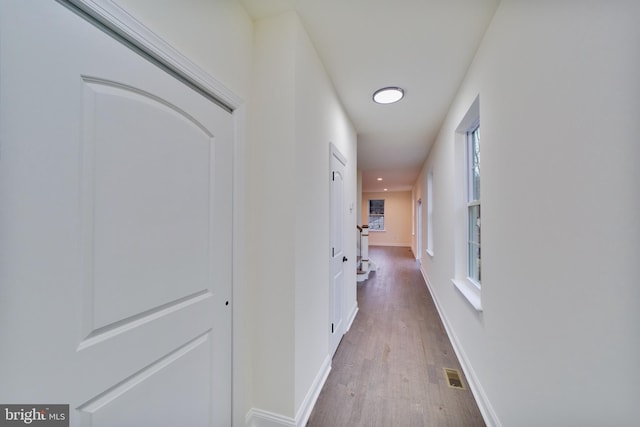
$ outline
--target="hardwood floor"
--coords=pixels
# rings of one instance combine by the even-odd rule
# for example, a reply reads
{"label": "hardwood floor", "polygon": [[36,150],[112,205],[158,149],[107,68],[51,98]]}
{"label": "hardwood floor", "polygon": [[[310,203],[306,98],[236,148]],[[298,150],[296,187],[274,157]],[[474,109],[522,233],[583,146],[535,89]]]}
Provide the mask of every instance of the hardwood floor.
{"label": "hardwood floor", "polygon": [[[403,426],[462,427],[485,426],[478,408],[461,369],[410,248],[386,247],[370,247],[370,258],[378,264],[378,270],[365,282],[358,284],[358,296],[359,312],[350,330],[344,337],[333,360],[332,369],[307,424],[308,427]],[[444,368],[459,369],[466,390],[449,388],[445,377]]]}

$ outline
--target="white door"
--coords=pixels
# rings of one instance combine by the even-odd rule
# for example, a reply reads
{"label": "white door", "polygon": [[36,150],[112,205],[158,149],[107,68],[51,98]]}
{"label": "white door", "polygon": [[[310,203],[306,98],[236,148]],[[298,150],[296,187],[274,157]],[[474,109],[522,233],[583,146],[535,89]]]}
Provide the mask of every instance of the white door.
{"label": "white door", "polygon": [[332,170],[331,178],[331,261],[330,306],[330,352],[333,357],[345,331],[343,302],[344,296],[344,264],[347,260],[344,249],[344,217],[345,213],[344,200],[344,177],[346,160],[332,145],[331,156],[331,166]]}
{"label": "white door", "polygon": [[1,1],[0,12],[0,402],[22,404],[70,404],[71,426],[229,426],[231,416],[231,197],[232,115],[211,102],[55,1]]}

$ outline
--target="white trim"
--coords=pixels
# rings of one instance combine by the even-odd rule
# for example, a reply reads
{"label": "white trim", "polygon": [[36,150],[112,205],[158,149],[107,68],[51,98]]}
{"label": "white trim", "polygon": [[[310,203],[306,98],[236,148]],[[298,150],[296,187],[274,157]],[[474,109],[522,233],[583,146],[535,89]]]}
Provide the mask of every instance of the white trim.
{"label": "white trim", "polygon": [[275,413],[255,408],[251,408],[245,416],[245,423],[247,427],[304,427],[307,423],[319,395],[327,379],[331,369],[331,357],[327,355],[312,385],[309,389],[305,398],[297,412],[295,419]]}
{"label": "white trim", "polygon": [[427,192],[426,215],[427,222],[426,226],[427,230],[426,237],[426,250],[427,254],[433,257],[434,251],[434,239],[433,233],[434,229],[433,224],[433,214],[434,210],[433,206],[434,202],[433,192],[434,184],[433,186],[434,177],[433,166],[427,172]]}
{"label": "white trim", "polygon": [[[332,237],[329,240],[328,256],[329,268],[328,286],[329,284],[329,317],[331,325],[331,329],[327,328],[328,343],[331,354],[331,358],[335,353],[339,345],[340,341],[346,332],[345,323],[345,313],[346,289],[347,277],[345,273],[345,265],[343,260],[342,265],[342,285],[337,292],[342,294],[340,298],[340,305],[339,309],[340,315],[337,329],[333,331],[334,321],[332,315],[335,308],[335,298],[333,286],[334,265],[333,244]],[[342,167],[342,173],[346,174],[347,159],[333,142],[329,142],[330,153],[329,164],[329,170],[334,181],[336,171],[334,168],[334,158]],[[329,214],[330,236],[334,234],[334,184],[330,182],[329,189]],[[343,251],[346,250],[346,242],[347,236],[344,232],[344,225],[348,223],[346,211],[345,191],[344,187],[346,182],[343,175],[342,194],[342,199],[343,211],[341,212],[343,229],[342,237],[342,243]]]}
{"label": "white trim", "polygon": [[463,280],[455,279],[451,280],[454,285],[462,294],[466,299],[477,311],[481,312],[483,311],[481,301],[480,290],[478,286],[473,283],[470,279]]}
{"label": "white trim", "polygon": [[356,300],[353,306],[348,319],[347,326],[345,330],[345,333],[350,330],[353,323],[359,310],[359,309],[358,305]]}
{"label": "white trim", "polygon": [[314,406],[330,372],[331,368],[331,357],[327,355],[313,383],[298,410],[295,421],[297,427],[303,427],[306,425]]}
{"label": "white trim", "polygon": [[468,131],[479,124],[480,117],[479,102],[479,94],[474,100],[456,130],[455,135],[455,159],[456,172],[455,176],[456,184],[455,204],[454,251],[454,278],[452,282],[469,303],[478,311],[482,311],[480,284],[469,278],[469,204],[468,195],[469,187],[468,158],[469,154],[468,145]]}
{"label": "white trim", "polygon": [[331,155],[336,157],[346,168],[347,165],[347,161],[346,157],[342,154],[338,148],[334,143],[330,142],[330,153]]}
{"label": "white trim", "polygon": [[58,0],[64,3],[74,6],[114,32],[164,65],[184,77],[233,109],[239,107],[243,102],[237,95],[153,32],[112,0]]}
{"label": "white trim", "polygon": [[453,330],[432,287],[431,283],[425,270],[421,268],[421,272],[428,290],[431,296],[443,325],[462,368],[470,388],[485,422],[488,427],[502,427],[497,415],[490,402],[459,340]]}
{"label": "white trim", "polygon": [[471,128],[477,123],[479,124],[480,111],[479,106],[479,95],[477,95],[463,118],[454,132],[466,135],[467,131]]}
{"label": "white trim", "polygon": [[246,288],[245,273],[246,261],[244,256],[246,252],[245,241],[245,163],[246,131],[246,105],[243,104],[233,111],[234,124],[233,184],[233,249],[232,258],[233,262],[232,279],[232,399],[231,404],[233,425],[240,425],[245,406],[247,378],[248,374],[244,368],[249,362],[251,357],[250,346],[244,338],[248,334],[244,320],[249,306],[247,302],[249,296]]}
{"label": "white trim", "polygon": [[254,408],[251,408],[248,412],[245,418],[246,426],[249,427],[296,427],[296,423],[294,419],[290,417],[282,416],[282,415]]}

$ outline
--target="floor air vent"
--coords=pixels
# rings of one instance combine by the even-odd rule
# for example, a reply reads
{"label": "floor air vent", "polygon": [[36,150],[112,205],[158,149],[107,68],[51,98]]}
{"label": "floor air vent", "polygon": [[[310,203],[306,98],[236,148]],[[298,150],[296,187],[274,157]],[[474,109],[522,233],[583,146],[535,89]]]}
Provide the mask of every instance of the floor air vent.
{"label": "floor air vent", "polygon": [[453,388],[458,389],[464,390],[466,388],[462,382],[460,374],[458,370],[452,369],[444,368],[445,374],[449,387]]}

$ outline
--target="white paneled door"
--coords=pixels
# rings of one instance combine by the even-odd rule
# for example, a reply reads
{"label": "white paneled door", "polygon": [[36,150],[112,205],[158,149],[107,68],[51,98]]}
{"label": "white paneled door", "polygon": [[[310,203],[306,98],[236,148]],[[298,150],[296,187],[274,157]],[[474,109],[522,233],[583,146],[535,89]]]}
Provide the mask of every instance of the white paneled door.
{"label": "white paneled door", "polygon": [[70,404],[71,426],[229,426],[231,421],[231,383],[232,115],[65,7],[53,1],[0,1],[0,404]]}
{"label": "white paneled door", "polygon": [[345,332],[344,311],[344,302],[345,285],[344,264],[347,260],[344,248],[344,224],[345,208],[344,197],[345,171],[346,161],[336,148],[332,146],[331,153],[331,217],[330,221],[331,233],[331,272],[330,295],[330,355],[334,355]]}

